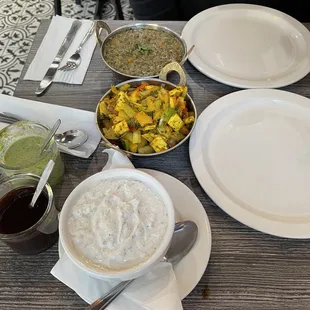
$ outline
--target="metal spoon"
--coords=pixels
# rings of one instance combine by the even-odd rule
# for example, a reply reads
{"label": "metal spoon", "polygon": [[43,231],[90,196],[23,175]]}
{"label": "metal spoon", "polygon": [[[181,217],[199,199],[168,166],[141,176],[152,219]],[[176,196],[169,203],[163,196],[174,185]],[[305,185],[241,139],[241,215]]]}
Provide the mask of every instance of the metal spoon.
{"label": "metal spoon", "polygon": [[55,163],[53,160],[49,160],[49,161],[44,170],[43,171],[43,172],[37,186],[35,192],[29,205],[30,208],[33,208],[42,191],[45,186],[54,167]]}
{"label": "metal spoon", "polygon": [[56,142],[68,148],[69,149],[73,149],[78,147],[82,145],[88,140],[88,136],[86,132],[82,131],[83,130],[75,129],[77,130],[72,130],[64,131],[66,132],[60,134],[56,134],[55,137]]}
{"label": "metal spoon", "polygon": [[43,143],[41,150],[41,153],[40,154],[44,153],[44,150],[45,152],[47,146],[52,138],[53,138],[61,123],[61,121],[59,118],[55,123],[51,130],[49,132],[46,138]]}
{"label": "metal spoon", "polygon": [[190,49],[188,51],[184,59],[180,64],[181,65],[183,65],[186,61],[193,50],[195,46],[196,45],[192,45]]}
{"label": "metal spoon", "polygon": [[[196,224],[192,221],[183,221],[175,224],[175,228],[170,247],[168,251],[161,261],[165,262],[169,262],[173,264],[177,264],[182,258],[186,256],[193,246],[197,238],[198,232],[198,228]],[[113,288],[106,294],[101,298],[97,299],[95,302],[88,306],[85,310],[103,310],[124,291],[124,289],[135,279],[121,282]]]}

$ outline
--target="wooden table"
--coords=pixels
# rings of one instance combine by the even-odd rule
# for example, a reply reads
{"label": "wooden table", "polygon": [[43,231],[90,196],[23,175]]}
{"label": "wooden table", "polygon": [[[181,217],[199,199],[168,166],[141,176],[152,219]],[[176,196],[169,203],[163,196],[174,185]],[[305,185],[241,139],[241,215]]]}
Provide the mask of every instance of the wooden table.
{"label": "wooden table", "polygon": [[[136,167],[151,168],[166,172],[180,180],[193,190],[203,204],[211,222],[213,243],[211,258],[206,271],[200,282],[192,292],[183,302],[185,310],[203,310],[243,309],[259,310],[288,309],[301,310],[310,309],[310,242],[306,240],[291,240],[270,236],[253,230],[241,224],[226,214],[212,202],[199,185],[191,168],[188,152],[188,142],[181,147],[163,156],[142,159],[136,158],[132,161]],[[71,290],[51,276],[49,272],[58,259],[57,245],[39,256],[29,257],[18,256],[1,243],[0,248],[0,309],[83,309],[86,304]],[[66,86],[53,84],[47,94],[37,99],[34,93],[38,83],[29,81],[20,80],[14,96],[93,111],[99,99],[112,83],[121,82],[120,78],[103,65],[98,48],[96,49],[83,86]],[[61,207],[68,194],[82,180],[101,169],[106,160],[99,150],[88,160],[75,158],[68,155],[64,156],[66,168],[65,180],[56,192],[58,206]],[[189,90],[196,104],[199,113],[216,99],[237,89],[215,82],[197,71],[187,62],[185,66],[188,77]],[[287,88],[287,90],[310,98],[310,74],[301,81]],[[25,68],[24,73],[34,56],[49,25],[49,21],[43,21],[39,29]],[[185,22],[162,22],[167,26],[180,33]],[[115,28],[127,22],[109,21],[110,28]]]}

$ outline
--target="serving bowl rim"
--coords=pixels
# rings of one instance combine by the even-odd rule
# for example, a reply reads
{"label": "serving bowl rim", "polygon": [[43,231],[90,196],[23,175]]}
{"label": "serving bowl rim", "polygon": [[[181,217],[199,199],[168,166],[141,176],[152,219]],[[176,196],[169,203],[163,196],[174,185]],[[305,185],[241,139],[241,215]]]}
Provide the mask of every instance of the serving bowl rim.
{"label": "serving bowl rim", "polygon": [[157,30],[161,30],[169,33],[173,35],[182,44],[184,52],[180,64],[183,64],[185,62],[187,53],[187,45],[185,41],[182,37],[181,35],[169,28],[155,23],[133,23],[131,24],[122,26],[117,28],[109,33],[102,41],[100,48],[100,53],[103,61],[106,66],[113,71],[118,74],[132,79],[145,78],[155,78],[159,76],[159,73],[155,75],[146,76],[140,75],[133,75],[127,74],[116,69],[109,64],[105,59],[104,55],[104,51],[105,43],[112,37],[118,33],[131,29],[137,28],[141,28]]}
{"label": "serving bowl rim", "polygon": [[[179,141],[175,146],[164,151],[155,153],[147,154],[136,153],[124,150],[122,147],[121,150],[133,156],[146,157],[156,156],[165,154],[175,149],[180,146],[187,141],[195,128],[197,121],[197,110],[194,102],[190,95],[187,93],[186,97],[190,103],[193,111],[195,115],[194,123],[190,131],[183,140]],[[156,85],[161,85],[166,84],[174,88],[179,86],[171,82],[158,79],[154,78],[141,78],[137,79],[132,79],[119,83],[114,87],[118,88],[126,84],[139,83],[148,82],[146,83],[152,82],[156,82],[155,86]],[[100,102],[112,92],[111,87],[101,98],[98,103],[96,109],[95,113],[96,121],[96,126],[102,138],[106,143],[115,145],[111,141],[106,138],[100,128],[99,123],[99,108]],[[154,84],[149,84],[152,85]]]}

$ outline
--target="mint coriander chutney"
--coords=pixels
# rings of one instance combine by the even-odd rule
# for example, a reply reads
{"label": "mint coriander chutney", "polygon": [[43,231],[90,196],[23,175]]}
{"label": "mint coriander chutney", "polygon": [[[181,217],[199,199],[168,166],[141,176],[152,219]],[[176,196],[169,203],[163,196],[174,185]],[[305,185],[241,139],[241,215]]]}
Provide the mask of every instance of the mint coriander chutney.
{"label": "mint coriander chutney", "polygon": [[64,165],[59,152],[56,142],[52,140],[47,149],[42,155],[40,150],[49,131],[49,128],[41,124],[29,121],[20,121],[8,126],[0,131],[0,170],[3,174],[8,176],[21,173],[29,173],[41,176],[44,169],[50,159],[54,160],[55,164],[54,168],[48,182],[52,187],[59,183],[62,179],[64,171]]}
{"label": "mint coriander chutney", "polygon": [[4,164],[11,167],[16,167],[25,168],[30,166],[36,163],[41,158],[40,153],[42,145],[44,141],[44,138],[37,136],[28,136],[17,140],[11,145],[9,147],[5,152],[4,157]]}

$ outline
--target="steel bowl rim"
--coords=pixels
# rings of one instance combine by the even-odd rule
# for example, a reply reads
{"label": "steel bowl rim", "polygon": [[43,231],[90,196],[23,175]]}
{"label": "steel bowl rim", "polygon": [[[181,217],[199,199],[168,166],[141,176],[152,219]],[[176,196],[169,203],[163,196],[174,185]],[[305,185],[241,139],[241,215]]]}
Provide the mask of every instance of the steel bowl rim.
{"label": "steel bowl rim", "polygon": [[156,24],[148,23],[135,23],[133,24],[125,25],[117,28],[110,33],[102,40],[102,44],[100,47],[100,53],[103,61],[106,66],[114,72],[123,76],[128,77],[132,79],[147,78],[155,78],[159,76],[159,72],[157,75],[147,76],[138,76],[126,74],[122,72],[121,72],[109,65],[105,59],[103,52],[103,49],[106,42],[109,39],[114,35],[127,29],[138,28],[142,28],[158,30],[162,30],[171,34],[177,38],[182,45],[184,49],[184,53],[181,61],[180,64],[182,64],[185,62],[187,53],[187,46],[185,41],[182,37],[181,35],[167,27]]}
{"label": "steel bowl rim", "polygon": [[[195,114],[195,118],[194,123],[188,135],[174,146],[173,147],[161,152],[148,154],[144,154],[136,153],[124,150],[123,147],[121,150],[131,155],[141,157],[149,157],[161,155],[165,154],[175,149],[180,146],[189,139],[190,136],[195,128],[197,121],[198,116],[197,114],[197,110],[195,104],[193,100],[189,94],[187,94],[187,97],[192,105],[193,111]],[[171,82],[158,79],[154,78],[140,78],[136,79],[133,79],[122,82],[114,86],[118,88],[123,85],[128,84],[134,83],[151,82],[155,82],[165,84],[167,84],[173,87],[177,87],[177,85]],[[96,126],[101,136],[104,141],[113,145],[104,135],[99,126],[98,120],[99,106],[101,101],[108,95],[112,92],[110,88],[101,98],[98,103],[96,109]]]}

